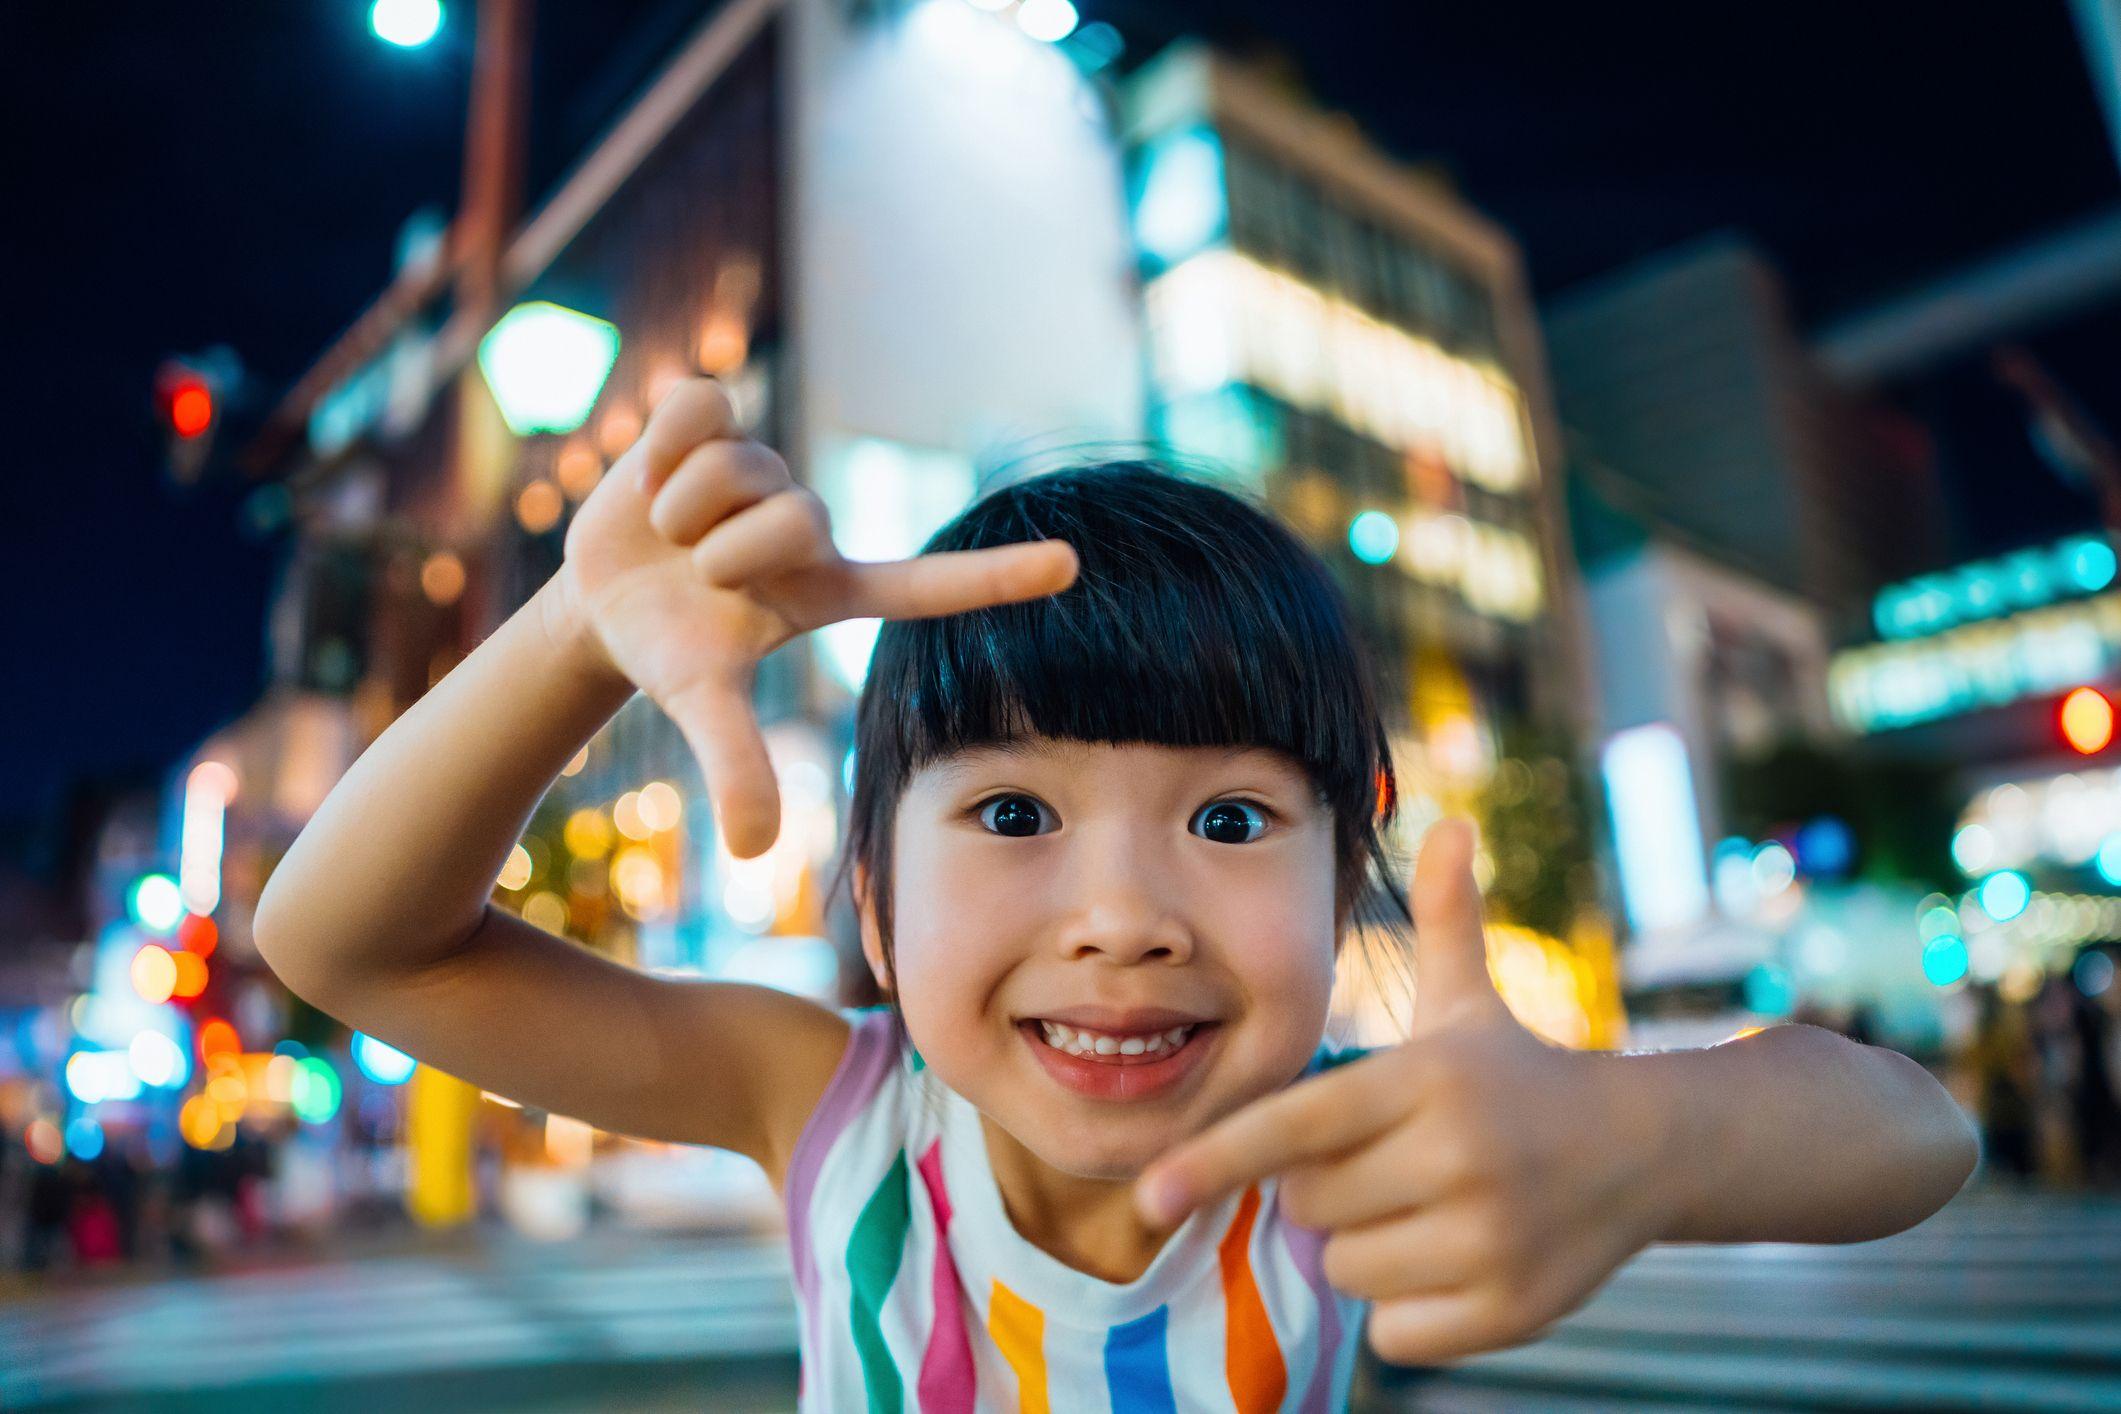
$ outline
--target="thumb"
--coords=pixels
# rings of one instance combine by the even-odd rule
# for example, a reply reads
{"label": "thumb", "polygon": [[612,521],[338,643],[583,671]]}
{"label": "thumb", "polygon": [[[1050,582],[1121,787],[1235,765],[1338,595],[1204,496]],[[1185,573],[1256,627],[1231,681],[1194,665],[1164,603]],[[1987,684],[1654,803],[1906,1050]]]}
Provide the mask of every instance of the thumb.
{"label": "thumb", "polygon": [[1505,1009],[1490,977],[1482,918],[1482,903],[1472,868],[1475,835],[1471,823],[1462,819],[1445,819],[1430,828],[1418,853],[1413,878],[1416,979],[1414,1032],[1433,1029],[1441,1022],[1476,1008],[1482,1011]]}
{"label": "thumb", "polygon": [[752,707],[753,664],[730,664],[699,679],[662,704],[701,764],[722,841],[735,858],[746,859],[765,853],[780,832],[780,805],[777,780]]}

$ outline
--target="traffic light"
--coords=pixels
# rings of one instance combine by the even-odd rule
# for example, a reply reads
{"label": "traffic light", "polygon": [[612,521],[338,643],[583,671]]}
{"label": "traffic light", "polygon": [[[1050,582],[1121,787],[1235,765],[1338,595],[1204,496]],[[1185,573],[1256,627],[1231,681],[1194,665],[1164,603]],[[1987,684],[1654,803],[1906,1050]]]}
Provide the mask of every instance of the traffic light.
{"label": "traffic light", "polygon": [[240,366],[232,352],[222,347],[203,354],[166,358],[157,370],[154,383],[154,396],[158,418],[162,424],[170,472],[180,483],[196,481],[205,465],[241,377]]}

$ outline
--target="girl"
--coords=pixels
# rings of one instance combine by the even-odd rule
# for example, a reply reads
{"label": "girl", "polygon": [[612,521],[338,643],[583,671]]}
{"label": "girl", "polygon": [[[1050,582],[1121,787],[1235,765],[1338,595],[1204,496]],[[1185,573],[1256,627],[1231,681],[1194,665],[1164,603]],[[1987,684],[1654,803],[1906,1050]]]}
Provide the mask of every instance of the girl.
{"label": "girl", "polygon": [[[1345,1405],[1359,1334],[1390,1361],[1431,1362],[1530,1338],[1653,1240],[1855,1240],[1900,1230],[1941,1206],[1975,1162],[1968,1125],[1938,1085],[1908,1059],[1795,1025],[1701,1052],[1639,1056],[1562,1052],[1518,1027],[1488,982],[1468,830],[1450,821],[1430,833],[1413,879],[1418,1001],[1408,1042],[1359,1057],[1321,1047],[1336,956],[1351,918],[1379,898],[1407,919],[1378,842],[1394,806],[1390,760],[1363,666],[1324,568],[1280,525],[1227,492],[1130,464],[1054,472],[987,496],[907,562],[851,565],[835,553],[822,507],[770,450],[743,438],[718,384],[676,390],[573,520],[560,573],[370,747],[320,809],[273,876],[255,917],[260,952],[293,990],[345,1021],[473,1083],[616,1132],[739,1150],[761,1163],[785,1201],[800,1297],[804,1409],[1323,1410]],[[750,704],[755,664],[798,633],[859,615],[885,618],[860,708],[849,864],[865,956],[890,1005],[840,1013],[767,988],[642,974],[545,933],[487,900],[534,804],[563,765],[637,687],[667,710],[703,763],[723,839],[739,858],[762,853],[777,833],[778,797]]]}

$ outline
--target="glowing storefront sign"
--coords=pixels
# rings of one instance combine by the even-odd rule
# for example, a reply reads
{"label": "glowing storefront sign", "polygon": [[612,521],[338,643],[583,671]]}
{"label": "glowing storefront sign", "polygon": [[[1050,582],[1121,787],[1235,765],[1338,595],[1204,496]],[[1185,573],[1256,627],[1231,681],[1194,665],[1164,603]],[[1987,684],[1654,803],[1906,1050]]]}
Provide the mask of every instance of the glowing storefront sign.
{"label": "glowing storefront sign", "polygon": [[2117,570],[2116,554],[2104,535],[2079,535],[2046,547],[2030,548],[1999,559],[1977,562],[1888,586],[1877,594],[1872,613],[1879,634],[1885,639],[1906,639],[1935,633],[1969,622],[1990,619],[2103,590],[2114,583]]}
{"label": "glowing storefront sign", "polygon": [[1327,413],[1394,450],[1434,452],[1465,479],[1496,493],[1522,490],[1531,472],[1517,391],[1499,371],[1456,357],[1424,338],[1376,320],[1355,307],[1230,249],[1212,249],[1195,256],[1152,280],[1145,293],[1156,380],[1166,399],[1212,391],[1234,382],[1249,382],[1304,410]]}
{"label": "glowing storefront sign", "polygon": [[2102,677],[2121,663],[2121,592],[2104,595],[1963,626],[1916,640],[1868,645],[1836,653],[1829,668],[1828,687],[1832,711],[1841,722],[1855,731],[1871,732],[1928,721],[2070,687]]}
{"label": "glowing storefront sign", "polygon": [[1624,901],[1630,920],[1639,933],[1682,927],[1700,920],[1709,908],[1709,892],[1698,810],[1686,745],[1675,727],[1660,721],[1615,733],[1603,749],[1602,766],[1613,820]]}

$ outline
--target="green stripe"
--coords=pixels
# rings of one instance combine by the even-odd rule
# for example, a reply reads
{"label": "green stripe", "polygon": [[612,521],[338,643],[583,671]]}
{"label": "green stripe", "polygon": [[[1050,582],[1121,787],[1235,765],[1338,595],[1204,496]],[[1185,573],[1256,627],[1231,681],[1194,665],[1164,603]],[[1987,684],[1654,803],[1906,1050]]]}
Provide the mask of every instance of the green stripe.
{"label": "green stripe", "polygon": [[901,1262],[910,1220],[909,1170],[903,1148],[864,1206],[850,1238],[846,1261],[852,1284],[850,1322],[867,1389],[867,1408],[880,1414],[900,1414],[904,1401],[903,1386],[881,1330],[880,1313]]}

